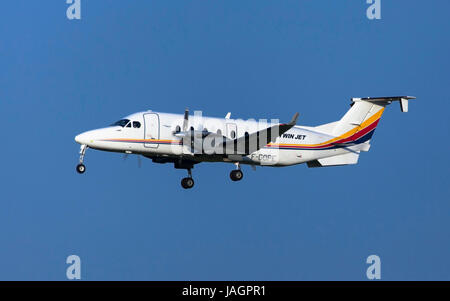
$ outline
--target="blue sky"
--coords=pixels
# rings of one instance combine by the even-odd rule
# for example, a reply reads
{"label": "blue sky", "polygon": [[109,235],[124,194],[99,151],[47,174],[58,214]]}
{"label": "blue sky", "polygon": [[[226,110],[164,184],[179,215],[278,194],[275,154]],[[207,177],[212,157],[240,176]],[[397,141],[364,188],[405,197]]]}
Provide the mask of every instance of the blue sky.
{"label": "blue sky", "polygon": [[[382,20],[369,21],[366,17],[367,1],[293,1],[82,1],[82,20],[67,20],[65,1],[17,1],[3,2],[0,20],[0,107],[2,118],[0,229],[0,280],[66,280],[66,257],[74,253],[81,257],[83,280],[366,280],[366,257],[376,253],[381,259],[383,280],[450,280],[450,215],[448,119],[450,66],[449,1],[382,1]],[[186,192],[179,184],[186,171],[144,160],[141,169],[132,155],[124,162],[122,155],[88,150],[86,157],[87,173],[81,176],[76,173],[79,146],[72,140],[77,133],[107,125],[123,116],[146,109],[182,113],[186,106],[210,116],[223,116],[230,110],[235,118],[277,118],[287,121],[298,110],[301,125],[316,125],[337,120],[348,110],[350,97],[397,95],[416,95],[408,114],[402,114],[397,105],[388,108],[374,136],[370,152],[362,154],[357,166],[312,170],[303,165],[284,168],[244,168],[245,177],[239,184],[229,181],[230,164],[199,164],[193,171],[197,186]]]}

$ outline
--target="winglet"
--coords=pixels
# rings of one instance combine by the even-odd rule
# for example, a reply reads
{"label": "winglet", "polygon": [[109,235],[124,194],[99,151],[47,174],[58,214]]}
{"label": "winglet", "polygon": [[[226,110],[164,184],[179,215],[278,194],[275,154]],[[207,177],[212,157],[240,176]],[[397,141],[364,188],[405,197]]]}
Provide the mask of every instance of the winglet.
{"label": "winglet", "polygon": [[225,119],[230,119],[231,115],[231,112],[228,112],[225,117]]}
{"label": "winglet", "polygon": [[295,125],[297,122],[299,115],[299,114],[297,111],[292,118],[292,120],[287,124],[291,125]]}

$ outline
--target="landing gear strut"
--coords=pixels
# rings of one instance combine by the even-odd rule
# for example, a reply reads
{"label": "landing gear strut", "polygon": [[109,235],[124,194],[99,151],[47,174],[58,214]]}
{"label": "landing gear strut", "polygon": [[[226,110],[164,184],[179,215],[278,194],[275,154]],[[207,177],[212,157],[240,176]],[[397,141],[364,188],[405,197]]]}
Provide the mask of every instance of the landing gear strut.
{"label": "landing gear strut", "polygon": [[79,174],[83,174],[86,170],[86,168],[84,164],[83,163],[85,154],[87,147],[86,145],[81,145],[80,152],[80,156],[79,163],[76,167],[76,169]]}
{"label": "landing gear strut", "polygon": [[240,181],[243,177],[243,172],[241,171],[239,163],[235,163],[236,167],[236,169],[230,172],[230,177],[232,181]]}
{"label": "landing gear strut", "polygon": [[181,180],[181,184],[184,189],[189,189],[193,187],[194,185],[194,181],[192,177],[192,173],[190,168],[186,170],[188,170],[188,177],[184,178]]}

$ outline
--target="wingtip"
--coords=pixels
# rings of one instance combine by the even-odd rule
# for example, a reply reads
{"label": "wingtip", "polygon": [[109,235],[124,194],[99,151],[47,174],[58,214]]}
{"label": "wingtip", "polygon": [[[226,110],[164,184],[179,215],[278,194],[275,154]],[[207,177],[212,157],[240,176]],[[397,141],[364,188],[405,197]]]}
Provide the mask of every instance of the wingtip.
{"label": "wingtip", "polygon": [[293,117],[290,123],[290,124],[294,124],[294,126],[297,122],[299,115],[299,114],[300,113],[296,112]]}

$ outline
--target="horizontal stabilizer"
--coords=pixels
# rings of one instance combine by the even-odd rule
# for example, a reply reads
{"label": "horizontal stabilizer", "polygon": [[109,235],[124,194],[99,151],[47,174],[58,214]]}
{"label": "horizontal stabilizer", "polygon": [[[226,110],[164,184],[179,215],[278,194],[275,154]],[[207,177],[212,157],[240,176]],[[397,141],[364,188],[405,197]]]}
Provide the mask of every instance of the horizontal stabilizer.
{"label": "horizontal stabilizer", "polygon": [[307,161],[308,168],[325,167],[355,164],[358,162],[359,155],[359,151],[357,152],[350,152],[346,154],[331,157],[315,160],[308,162]]}
{"label": "horizontal stabilizer", "polygon": [[357,98],[353,98],[351,99],[353,102],[364,101],[368,102],[385,104],[389,104],[393,101],[399,101],[400,103],[400,107],[402,112],[408,112],[408,100],[412,99],[416,99],[416,97],[412,96],[391,96],[389,97],[373,97]]}

